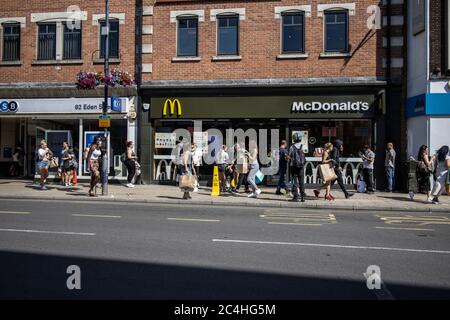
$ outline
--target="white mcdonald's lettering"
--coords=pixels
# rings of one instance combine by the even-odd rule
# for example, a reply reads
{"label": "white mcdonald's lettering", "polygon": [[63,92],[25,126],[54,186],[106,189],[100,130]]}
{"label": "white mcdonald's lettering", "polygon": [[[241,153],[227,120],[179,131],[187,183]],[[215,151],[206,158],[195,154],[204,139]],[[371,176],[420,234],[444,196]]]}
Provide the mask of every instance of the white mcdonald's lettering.
{"label": "white mcdonald's lettering", "polygon": [[305,103],[301,101],[295,101],[292,103],[291,112],[295,113],[300,112],[355,112],[368,111],[370,107],[370,103],[361,101],[353,102],[347,101],[349,102],[336,103],[324,102],[326,103],[316,101],[310,102]]}

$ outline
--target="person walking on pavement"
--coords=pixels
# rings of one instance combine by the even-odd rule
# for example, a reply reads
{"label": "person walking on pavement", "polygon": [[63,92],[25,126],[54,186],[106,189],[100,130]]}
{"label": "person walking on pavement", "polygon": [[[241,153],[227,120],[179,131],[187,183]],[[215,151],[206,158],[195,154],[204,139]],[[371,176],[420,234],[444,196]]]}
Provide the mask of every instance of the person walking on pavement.
{"label": "person walking on pavement", "polygon": [[[334,165],[334,160],[330,158],[330,155],[334,147],[332,143],[326,143],[322,152],[322,164],[326,164],[330,165],[330,168],[335,166]],[[325,200],[330,201],[334,200],[334,197],[330,194],[332,182],[334,181],[327,181],[329,182],[325,182],[323,186],[319,189],[313,191],[317,199],[320,195],[320,190],[324,187],[326,191],[325,196]]]}
{"label": "person walking on pavement", "polygon": [[126,186],[129,188],[134,188],[135,186],[133,183],[134,177],[136,173],[136,163],[137,157],[134,150],[134,144],[132,141],[128,141],[126,145],[127,147],[125,165],[128,171],[127,182]]}
{"label": "person walking on pavement", "polygon": [[[292,177],[292,188],[293,198],[289,201],[298,202],[305,202],[304,172],[304,166],[306,162],[305,156],[301,142],[301,136],[296,133],[293,138],[294,144],[290,148],[288,158],[290,161],[290,170]],[[298,193],[300,189],[300,194]]]}
{"label": "person walking on pavement", "polygon": [[102,143],[102,139],[99,135],[94,140],[94,141],[90,147],[86,158],[91,176],[89,194],[89,196],[93,197],[95,196],[94,189],[100,181],[100,161],[102,153],[101,151]]}
{"label": "person walking on pavement", "polygon": [[192,155],[192,165],[193,165],[196,177],[197,184],[193,192],[198,192],[199,190],[200,172],[200,168],[202,161],[203,154],[201,149],[194,143],[192,146],[192,151],[191,149]]}
{"label": "person walking on pavement", "polygon": [[244,192],[246,193],[250,193],[249,185],[248,180],[249,165],[248,158],[249,153],[248,152],[245,148],[238,143],[236,146],[237,168],[236,172],[237,170],[238,175],[237,184],[235,187],[235,193],[238,193],[242,184],[244,184],[245,188]]}
{"label": "person walking on pavement", "polygon": [[361,157],[363,160],[363,179],[366,184],[366,193],[371,193],[375,192],[373,185],[373,174],[374,168],[375,154],[371,149],[369,145],[365,145],[367,146],[364,146],[363,153],[362,152]]}
{"label": "person walking on pavement", "polygon": [[256,183],[256,173],[257,173],[259,169],[258,156],[258,150],[256,141],[252,140],[249,143],[249,157],[250,171],[249,171],[247,180],[251,187],[252,191],[253,192],[248,195],[249,198],[257,198],[261,191],[257,186]]}
{"label": "person walking on pavement", "polygon": [[176,142],[175,150],[176,154],[175,154],[176,174],[176,183],[179,183],[180,176],[182,175],[183,169],[183,141],[182,143],[183,137],[180,136],[178,140]]}
{"label": "person walking on pavement", "polygon": [[442,193],[445,185],[448,178],[448,174],[450,167],[450,161],[449,146],[443,146],[437,151],[435,161],[436,166],[435,171],[435,177],[436,179],[434,184],[432,193],[433,197],[433,203],[439,203],[439,197]]}
{"label": "person walking on pavement", "polygon": [[[433,182],[433,177],[432,173],[433,171],[433,167],[434,157],[430,157],[429,154],[428,148],[426,145],[422,145],[419,149],[417,158],[418,164],[416,170],[416,175],[418,186],[419,192],[425,192],[427,196],[425,201],[428,203],[433,203],[431,193]],[[414,198],[414,192],[410,192],[409,195],[412,201]]]}
{"label": "person walking on pavement", "polygon": [[221,149],[218,153],[216,159],[216,163],[218,166],[219,177],[221,189],[220,191],[222,192],[226,192],[227,188],[226,181],[226,173],[227,165],[229,160],[229,156],[227,150],[227,146],[223,144]]}
{"label": "person walking on pavement", "polygon": [[289,192],[285,181],[286,177],[288,162],[288,157],[289,153],[287,147],[287,142],[284,140],[282,140],[280,145],[279,152],[279,181],[277,186],[276,193],[277,195],[281,195],[284,194],[280,191],[283,189],[287,194]]}
{"label": "person walking on pavement", "polygon": [[334,170],[337,176],[337,179],[330,185],[333,185],[335,181],[337,181],[339,186],[344,194],[346,199],[348,199],[354,195],[353,193],[349,193],[346,189],[344,184],[343,175],[343,170],[340,163],[340,158],[342,154],[343,150],[343,144],[342,140],[336,139],[333,145],[333,148],[330,154],[330,159],[334,160]]}
{"label": "person walking on pavement", "polygon": [[[192,175],[196,176],[196,172],[192,164],[192,155],[191,148],[189,143],[185,143],[184,145],[183,143],[183,158],[182,175]],[[190,192],[185,190],[183,194],[183,199],[185,200],[192,199]]]}
{"label": "person walking on pavement", "polygon": [[389,192],[393,192],[394,188],[395,174],[395,167],[396,151],[394,150],[393,143],[388,143],[387,146],[386,151],[385,166],[385,170],[387,182],[387,187],[386,191]]}
{"label": "person walking on pavement", "polygon": [[45,185],[49,172],[48,170],[50,165],[50,160],[53,156],[53,155],[52,151],[48,148],[46,140],[41,140],[40,145],[40,147],[38,151],[38,158],[39,160],[37,164],[39,175],[40,173],[40,189],[43,190],[47,190],[47,187]]}

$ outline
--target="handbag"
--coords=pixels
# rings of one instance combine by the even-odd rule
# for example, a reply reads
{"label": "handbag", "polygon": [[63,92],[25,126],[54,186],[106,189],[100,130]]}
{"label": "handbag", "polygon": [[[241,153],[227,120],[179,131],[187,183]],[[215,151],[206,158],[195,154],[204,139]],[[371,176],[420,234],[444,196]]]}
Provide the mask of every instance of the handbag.
{"label": "handbag", "polygon": [[264,174],[259,170],[258,170],[255,175],[255,182],[256,184],[260,184],[262,183],[264,178]]}
{"label": "handbag", "polygon": [[357,192],[360,193],[365,193],[366,189],[366,183],[364,181],[360,180],[359,180],[357,184]]}
{"label": "handbag", "polygon": [[182,175],[180,179],[179,186],[180,189],[185,192],[192,192],[197,184],[196,178],[194,175],[188,174],[184,174],[186,175]]}
{"label": "handbag", "polygon": [[322,178],[324,182],[331,182],[337,179],[337,176],[333,168],[331,168],[329,164],[322,164],[320,165],[319,166],[319,171]]}
{"label": "handbag", "polygon": [[49,167],[52,168],[59,167],[58,162],[56,158],[52,158],[49,162]]}

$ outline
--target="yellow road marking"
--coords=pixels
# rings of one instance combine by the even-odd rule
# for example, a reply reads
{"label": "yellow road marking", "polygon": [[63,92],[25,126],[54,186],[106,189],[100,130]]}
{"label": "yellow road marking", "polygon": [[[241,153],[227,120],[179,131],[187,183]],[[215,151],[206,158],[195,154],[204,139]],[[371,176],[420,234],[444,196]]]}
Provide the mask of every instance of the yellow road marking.
{"label": "yellow road marking", "polygon": [[450,218],[443,216],[423,216],[415,217],[410,215],[400,216],[384,216],[376,215],[387,224],[408,224],[421,226],[432,225],[450,225]]}

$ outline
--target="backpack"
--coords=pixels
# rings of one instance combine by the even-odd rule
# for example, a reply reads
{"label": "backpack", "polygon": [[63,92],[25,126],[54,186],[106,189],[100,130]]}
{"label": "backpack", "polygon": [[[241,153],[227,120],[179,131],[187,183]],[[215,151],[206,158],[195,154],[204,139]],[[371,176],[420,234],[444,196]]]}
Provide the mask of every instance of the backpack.
{"label": "backpack", "polygon": [[306,162],[306,158],[303,150],[303,146],[302,144],[298,150],[295,146],[291,146],[291,166],[295,167],[300,168],[304,166]]}

